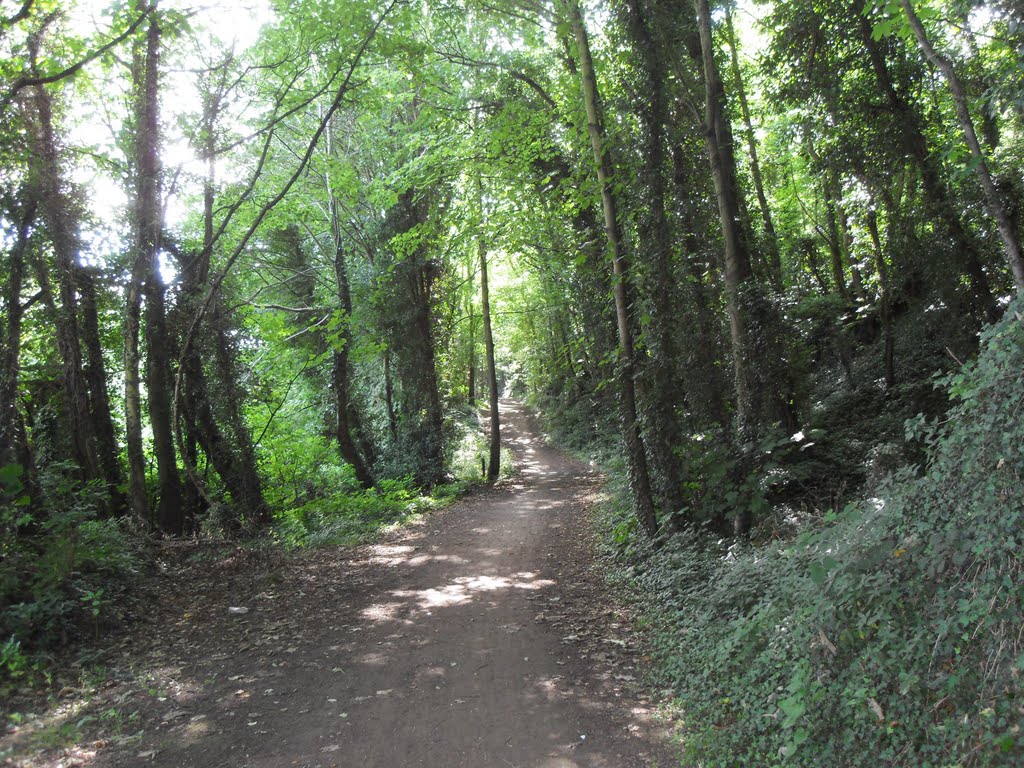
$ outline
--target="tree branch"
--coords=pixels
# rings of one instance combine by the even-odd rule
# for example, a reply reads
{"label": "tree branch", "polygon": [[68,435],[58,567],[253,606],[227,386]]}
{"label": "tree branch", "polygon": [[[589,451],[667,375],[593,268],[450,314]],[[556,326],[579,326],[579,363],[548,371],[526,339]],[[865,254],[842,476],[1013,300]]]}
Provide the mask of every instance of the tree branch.
{"label": "tree branch", "polygon": [[21,90],[27,87],[50,84],[73,76],[84,67],[118,45],[135,32],[153,9],[150,7],[134,20],[124,32],[109,41],[74,64],[58,72],[47,75],[33,76],[23,75],[14,81],[0,102],[0,114],[6,109]]}

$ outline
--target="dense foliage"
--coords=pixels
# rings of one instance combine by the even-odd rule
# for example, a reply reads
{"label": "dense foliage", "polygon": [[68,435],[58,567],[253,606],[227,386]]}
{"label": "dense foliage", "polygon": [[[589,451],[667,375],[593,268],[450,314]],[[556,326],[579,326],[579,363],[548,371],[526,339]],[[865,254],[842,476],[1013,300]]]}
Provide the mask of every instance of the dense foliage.
{"label": "dense foliage", "polygon": [[[148,537],[273,538],[289,546],[352,542],[498,472],[497,394],[521,397],[542,410],[563,442],[603,453],[628,490],[614,538],[645,542],[642,569],[671,619],[664,661],[683,702],[695,756],[752,764],[819,759],[848,765],[870,747],[886,764],[993,764],[1019,758],[1019,650],[1008,629],[1018,619],[1019,323],[1004,315],[1024,285],[1018,230],[1024,213],[1024,13],[1015,2],[786,0],[744,3],[670,0],[444,2],[280,0],[195,8],[175,0],[120,2],[0,1],[0,675],[23,675],[28,653],[99,631],[151,557],[138,545]],[[491,443],[484,445],[476,408],[487,396]]]}
{"label": "dense foliage", "polygon": [[867,499],[825,516],[791,541],[743,547],[708,539],[698,531],[679,538],[634,569],[665,624],[659,644],[666,681],[676,687],[686,722],[686,739],[691,755],[705,765],[853,765],[869,754],[886,766],[1014,765],[1022,756],[1020,697],[1024,655],[1019,634],[1022,616],[1020,536],[1024,440],[1018,411],[1024,401],[1024,328],[1019,300],[1005,320],[984,333],[979,359],[938,383],[955,401],[945,420],[909,422],[908,430],[928,446],[924,464],[895,471]]}

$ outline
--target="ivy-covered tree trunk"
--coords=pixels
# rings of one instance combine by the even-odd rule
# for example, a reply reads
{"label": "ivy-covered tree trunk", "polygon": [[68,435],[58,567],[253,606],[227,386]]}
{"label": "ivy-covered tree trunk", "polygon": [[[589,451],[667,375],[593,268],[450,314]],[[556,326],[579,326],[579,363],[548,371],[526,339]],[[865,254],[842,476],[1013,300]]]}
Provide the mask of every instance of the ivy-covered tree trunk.
{"label": "ivy-covered tree trunk", "polygon": [[646,332],[649,352],[645,367],[650,375],[649,414],[645,421],[646,443],[654,472],[653,481],[663,508],[677,512],[683,505],[683,481],[675,450],[681,442],[677,410],[681,398],[674,383],[674,369],[678,355],[673,332],[671,293],[675,282],[672,261],[672,238],[667,214],[665,174],[665,127],[667,120],[666,100],[663,86],[667,73],[659,48],[651,36],[640,0],[627,0],[628,21],[634,48],[639,59],[644,96],[638,111],[644,128],[642,181],[647,192],[648,205],[640,217],[640,232],[645,249],[649,253],[650,273],[648,284],[650,318]]}
{"label": "ivy-covered tree trunk", "polygon": [[765,191],[760,161],[757,149],[757,142],[747,98],[745,85],[739,63],[738,48],[729,1],[724,6],[727,39],[731,53],[731,67],[738,100],[743,121],[750,166],[750,172],[761,216],[768,256],[768,271],[771,284],[775,292],[781,292],[783,288],[782,263],[777,234]]}
{"label": "ivy-covered tree trunk", "polygon": [[620,405],[627,459],[627,467],[635,514],[643,530],[652,537],[657,533],[658,525],[639,420],[634,376],[636,372],[632,323],[630,316],[628,265],[623,252],[617,214],[616,199],[612,189],[613,165],[604,141],[600,118],[599,93],[587,34],[578,0],[566,0],[565,7],[574,35],[579,59],[581,89],[587,117],[587,127],[602,196],[605,232],[614,277],[612,286],[619,340],[618,358],[618,376],[620,384]]}
{"label": "ivy-covered tree trunk", "polygon": [[882,326],[883,340],[883,373],[886,390],[892,389],[896,384],[895,367],[895,346],[888,267],[882,245],[875,211],[873,207],[868,209],[866,216],[866,222],[872,243],[878,280],[879,300],[879,318]]}
{"label": "ivy-covered tree trunk", "polygon": [[128,479],[130,508],[139,520],[148,520],[148,499],[146,479],[146,468],[142,435],[142,412],[140,362],[141,312],[141,261],[136,253],[125,294],[124,341],[123,351],[124,367],[124,397],[126,444],[129,473]]}
{"label": "ivy-covered tree trunk", "polygon": [[153,435],[153,448],[157,467],[159,496],[155,523],[162,532],[177,535],[184,532],[186,520],[174,441],[171,395],[172,390],[170,337],[167,331],[165,312],[165,291],[160,268],[160,259],[163,222],[161,203],[161,171],[159,155],[159,85],[161,30],[158,16],[153,12],[148,27],[136,130],[136,169],[135,246],[141,293],[145,297],[146,377],[149,419]]}
{"label": "ivy-covered tree trunk", "polygon": [[467,270],[467,289],[468,341],[467,404],[474,409],[476,405],[476,370],[477,366],[475,328],[476,324],[475,309],[475,298],[473,284],[474,265],[471,260]]}
{"label": "ivy-covered tree trunk", "polygon": [[364,488],[371,488],[374,484],[374,478],[365,459],[357,446],[354,435],[358,430],[358,419],[350,395],[350,382],[351,376],[349,356],[353,339],[351,328],[353,306],[344,249],[339,239],[336,246],[334,266],[337,291],[342,313],[339,337],[332,345],[333,366],[331,379],[336,411],[335,428],[335,438],[342,456],[353,468],[357,479]]}
{"label": "ivy-covered tree trunk", "polygon": [[390,212],[389,232],[397,245],[386,288],[386,304],[380,308],[386,314],[387,343],[390,354],[385,360],[396,386],[392,391],[396,412],[395,431],[398,445],[408,454],[405,458],[415,466],[414,475],[418,484],[428,488],[440,482],[444,474],[444,422],[438,381],[434,318],[434,284],[439,275],[437,263],[432,259],[425,233],[431,203],[428,195],[412,188],[404,192]]}
{"label": "ivy-covered tree trunk", "polygon": [[58,350],[61,360],[61,381],[64,397],[64,415],[71,454],[84,480],[96,480],[101,478],[89,405],[89,390],[85,375],[78,315],[77,264],[80,248],[74,204],[65,191],[65,183],[61,174],[53,125],[53,103],[49,93],[42,85],[32,89],[33,113],[31,117],[33,160],[30,170],[30,182],[35,188],[34,194],[53,252],[58,295],[53,295],[48,266],[38,257],[36,273],[45,301],[51,308]]}
{"label": "ivy-covered tree trunk", "polygon": [[82,342],[84,349],[84,373],[89,389],[90,415],[95,438],[97,459],[102,476],[111,492],[114,509],[124,507],[124,498],[120,488],[123,480],[119,457],[119,449],[112,416],[113,410],[109,393],[100,328],[97,287],[92,269],[78,264],[77,269],[77,282],[80,301]]}
{"label": "ivy-covered tree trunk", "polygon": [[393,374],[392,376],[391,355],[389,349],[385,348],[382,355],[382,373],[384,381],[384,396],[388,427],[388,431],[392,441],[397,441],[398,437],[397,414],[395,406]]}
{"label": "ivy-covered tree trunk", "polygon": [[707,0],[694,0],[698,23],[705,90],[705,142],[709,164],[714,184],[725,254],[725,282],[732,346],[737,428],[741,444],[752,440],[757,433],[754,399],[754,385],[747,330],[747,319],[743,310],[743,291],[753,276],[747,242],[743,240],[741,229],[732,134],[724,106],[724,92],[715,62],[710,11]]}
{"label": "ivy-covered tree trunk", "polygon": [[689,165],[680,146],[676,145],[672,151],[672,180],[676,195],[681,228],[684,234],[683,284],[690,307],[685,316],[694,341],[689,347],[683,365],[683,379],[692,412],[723,430],[728,430],[730,423],[728,408],[728,382],[719,361],[723,357],[719,353],[721,335],[721,324],[713,308],[716,298],[711,292],[705,276],[708,266],[699,255],[703,247],[697,232],[701,225],[692,202],[695,171]]}
{"label": "ivy-covered tree trunk", "polygon": [[26,257],[38,206],[26,188],[23,192],[24,203],[21,209],[10,211],[16,216],[17,226],[14,242],[8,254],[6,275],[7,279],[3,288],[3,301],[6,312],[3,345],[0,349],[0,466],[21,465],[23,478],[30,475],[31,454],[24,426],[17,403],[21,369],[22,324],[26,309],[22,302],[22,293],[26,272]]}
{"label": "ivy-covered tree trunk", "polygon": [[[233,500],[244,518],[245,523],[250,529],[259,530],[272,523],[271,509],[264,498],[262,484],[257,464],[256,450],[251,431],[243,412],[245,389],[241,386],[237,352],[230,332],[230,322],[219,302],[214,307],[209,322],[214,331],[214,373],[221,407],[214,411],[218,423],[222,423],[230,439],[225,447],[229,464],[225,471],[231,478],[226,483]],[[218,467],[218,474],[224,474]]]}

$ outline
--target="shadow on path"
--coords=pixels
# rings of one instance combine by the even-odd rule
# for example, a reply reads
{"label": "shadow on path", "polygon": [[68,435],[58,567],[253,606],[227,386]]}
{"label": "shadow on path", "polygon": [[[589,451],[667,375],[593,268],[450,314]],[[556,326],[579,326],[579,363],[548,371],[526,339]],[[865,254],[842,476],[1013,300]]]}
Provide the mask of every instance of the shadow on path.
{"label": "shadow on path", "polygon": [[[502,401],[503,437],[516,454],[521,473],[500,487],[480,492],[381,543],[302,562],[272,594],[250,595],[251,613],[228,623],[209,649],[168,649],[168,664],[177,684],[166,693],[165,716],[147,725],[141,745],[100,751],[94,765],[219,766],[309,766],[480,768],[491,766],[562,768],[674,765],[639,705],[629,704],[627,693],[598,679],[605,652],[584,648],[554,617],[567,608],[566,573],[591,577],[582,516],[595,481],[586,468],[545,445],[528,415],[514,402]],[[571,609],[602,613],[603,605],[575,606]],[[602,647],[614,650],[627,641],[612,639]]]}

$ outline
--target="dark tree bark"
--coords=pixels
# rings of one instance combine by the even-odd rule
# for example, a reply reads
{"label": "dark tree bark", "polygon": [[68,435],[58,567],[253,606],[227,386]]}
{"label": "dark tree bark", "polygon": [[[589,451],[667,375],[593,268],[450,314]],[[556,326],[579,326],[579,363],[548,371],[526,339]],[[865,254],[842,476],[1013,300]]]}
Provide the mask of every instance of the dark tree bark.
{"label": "dark tree bark", "polygon": [[887,264],[881,242],[876,213],[873,207],[867,210],[866,221],[872,242],[879,285],[879,312],[883,333],[883,359],[884,379],[886,390],[892,389],[896,382],[895,372],[894,339],[890,290]]}
{"label": "dark tree bark", "polygon": [[225,427],[231,439],[226,446],[225,466],[216,468],[249,527],[258,531],[272,521],[271,509],[264,499],[257,463],[256,450],[251,431],[245,420],[242,408],[245,392],[241,386],[236,351],[229,332],[230,323],[218,301],[209,320],[214,332],[215,345],[214,358],[214,372],[222,405],[215,414]]}
{"label": "dark tree bark", "polygon": [[391,370],[390,351],[385,349],[382,356],[385,404],[387,415],[389,432],[392,442],[397,441],[398,437],[397,414],[394,399],[394,389],[393,378]]}
{"label": "dark tree bark", "polygon": [[467,383],[468,393],[467,402],[470,407],[475,408],[476,404],[476,368],[477,364],[476,353],[475,324],[476,326],[473,280],[474,266],[471,262],[467,271],[468,299],[467,303],[468,309],[468,372]]}
{"label": "dark tree bark", "polygon": [[[200,325],[209,344],[198,338],[188,346],[181,358],[184,420],[190,439],[178,443],[195,494],[208,501],[205,485],[198,475],[196,444],[200,447],[230,495],[236,513],[231,521],[235,531],[240,530],[243,522],[252,530],[270,523],[271,512],[263,496],[252,436],[241,409],[244,391],[239,385],[235,351],[230,332],[230,320],[225,316],[218,296],[209,315]],[[180,266],[183,274],[181,294],[174,324],[186,333],[193,314],[199,310],[209,283],[215,236],[216,129],[226,89],[227,65],[220,69],[221,80],[204,93],[202,122],[203,150],[208,161],[203,191],[203,245],[199,254],[187,254]],[[211,377],[204,366],[200,349],[209,351],[212,345]],[[192,504],[185,508],[191,514]],[[193,522],[187,518],[186,527]]]}
{"label": "dark tree bark", "polygon": [[[140,348],[142,317],[142,286],[147,270],[147,254],[143,247],[144,234],[141,224],[141,200],[142,184],[141,167],[142,135],[148,122],[147,106],[150,99],[147,72],[150,61],[148,36],[133,48],[133,60],[135,140],[133,157],[134,185],[133,233],[132,254],[128,283],[125,289],[125,311],[123,340],[125,421],[126,427],[126,451],[128,462],[129,505],[138,520],[150,522],[146,476],[146,464],[142,437],[143,425],[140,366],[141,362]],[[148,14],[154,9],[148,0],[136,0],[139,10]],[[156,77],[152,81],[152,100],[157,100]]]}
{"label": "dark tree bark", "polygon": [[[419,242],[393,261],[387,288],[391,305],[384,308],[388,316],[388,347],[391,354],[386,360],[397,386],[392,393],[396,407],[396,441],[415,454],[415,480],[420,486],[431,487],[441,482],[444,472],[444,455],[443,414],[438,383],[434,326],[434,284],[438,275],[436,262],[429,258],[427,245]],[[389,213],[389,231],[394,235],[405,233],[427,221],[431,206],[431,198],[415,189],[407,189]]]}
{"label": "dark tree bark", "polygon": [[587,119],[587,127],[602,194],[605,230],[613,275],[613,291],[619,340],[618,357],[618,374],[620,385],[620,405],[627,456],[627,468],[635,513],[641,526],[648,535],[653,537],[657,532],[658,526],[639,421],[634,378],[636,368],[630,307],[628,266],[622,246],[616,207],[616,199],[612,189],[613,164],[603,139],[597,83],[587,35],[578,0],[566,0],[565,7],[574,34],[579,61],[581,86]]}
{"label": "dark tree bark", "polygon": [[783,288],[782,266],[778,238],[764,188],[762,172],[757,150],[757,144],[738,57],[738,50],[731,12],[730,4],[726,2],[725,9],[726,31],[731,53],[731,65],[734,82],[744,124],[744,130],[749,156],[751,176],[754,186],[763,225],[769,260],[769,274],[771,285],[776,292],[781,292]]}
{"label": "dark tree bark", "polygon": [[680,213],[684,235],[685,255],[683,260],[684,276],[683,284],[692,307],[693,329],[691,334],[695,339],[683,368],[683,375],[692,410],[700,413],[723,430],[728,430],[730,423],[727,398],[728,383],[719,362],[720,356],[721,326],[712,306],[713,302],[705,276],[707,265],[699,255],[702,251],[702,244],[698,235],[698,218],[691,202],[695,180],[694,170],[688,165],[681,147],[677,146],[672,150],[673,180],[677,198],[682,201]]}
{"label": "dark tree bark", "polygon": [[672,240],[667,213],[665,176],[666,156],[665,150],[666,100],[663,85],[666,78],[666,66],[651,35],[640,0],[628,0],[626,7],[630,32],[639,61],[645,98],[638,110],[644,130],[644,163],[642,180],[647,192],[648,205],[640,220],[641,236],[645,242],[651,268],[649,295],[650,320],[646,334],[650,353],[645,366],[650,374],[650,412],[646,422],[647,446],[662,507],[674,511],[681,509],[684,503],[682,471],[674,449],[682,442],[676,406],[681,399],[673,383],[673,368],[678,357],[672,326],[671,293],[674,285]]}
{"label": "dark tree bark", "polygon": [[352,305],[351,294],[344,251],[339,240],[336,246],[334,266],[338,297],[344,314],[339,341],[333,345],[332,386],[336,408],[335,437],[344,460],[352,466],[357,479],[364,489],[374,486],[374,478],[354,439],[358,426],[354,405],[350,397],[350,381],[351,375],[349,357],[353,336],[351,331]]}
{"label": "dark tree bark", "polygon": [[6,308],[6,324],[0,360],[0,465],[20,464],[23,468],[23,478],[31,479],[31,455],[23,420],[18,408],[18,391],[21,367],[21,343],[24,308],[21,295],[25,278],[27,253],[38,205],[26,189],[21,197],[24,201],[22,209],[16,212],[18,222],[15,241],[9,252],[7,278],[3,291],[4,304]]}
{"label": "dark tree bark", "polygon": [[757,433],[753,393],[754,385],[747,339],[747,322],[742,305],[742,291],[752,277],[749,251],[741,233],[733,142],[730,125],[724,110],[724,92],[714,58],[710,10],[707,0],[694,0],[698,23],[705,90],[705,143],[714,184],[725,253],[725,285],[733,349],[734,384],[736,392],[737,425],[741,443],[749,442]]}
{"label": "dark tree bark", "polygon": [[85,359],[84,373],[89,389],[90,412],[96,444],[96,454],[102,476],[110,489],[114,508],[123,508],[125,501],[119,489],[123,480],[118,454],[119,450],[112,418],[112,411],[100,333],[97,291],[93,272],[88,268],[78,264],[77,281],[80,300],[82,342],[84,347]]}
{"label": "dark tree bark", "polygon": [[[754,447],[774,421],[780,421],[787,430],[795,429],[795,418],[790,403],[788,383],[781,381],[782,370],[777,359],[777,320],[753,278],[749,248],[742,235],[735,160],[731,127],[725,108],[725,94],[714,57],[710,8],[707,0],[694,0],[700,43],[700,53],[705,85],[705,144],[714,185],[725,252],[725,290],[732,342],[734,379],[736,395],[736,438],[739,454],[737,476],[744,475],[757,458]],[[749,507],[743,504],[732,521],[735,535],[746,535],[751,523]]]}
{"label": "dark tree bark", "polygon": [[47,264],[38,259],[36,269],[41,289],[52,310],[58,350],[61,360],[61,381],[63,389],[66,430],[72,458],[78,466],[83,479],[92,480],[102,478],[89,405],[89,389],[85,374],[78,314],[77,274],[80,245],[75,213],[76,207],[64,188],[53,125],[53,106],[51,96],[43,86],[32,88],[32,113],[30,123],[33,133],[33,154],[30,172],[30,182],[35,188],[32,196],[36,200],[53,250],[58,296],[53,296]]}
{"label": "dark tree bark", "polygon": [[[174,441],[171,395],[172,387],[170,338],[167,331],[165,311],[165,290],[160,271],[161,242],[163,226],[161,203],[161,170],[159,156],[159,83],[161,30],[158,16],[154,12],[151,16],[147,33],[136,130],[136,162],[135,243],[137,270],[134,276],[140,283],[137,288],[145,298],[144,324],[146,341],[146,377],[149,419],[153,434],[153,449],[157,465],[159,496],[155,522],[160,531],[171,534],[182,534],[187,526]],[[138,334],[137,320],[133,319],[132,334]],[[137,380],[131,398],[138,399]],[[136,307],[129,305],[129,313],[139,315]],[[138,481],[136,468],[133,472],[133,483]],[[134,296],[130,296],[133,304],[139,300]]]}
{"label": "dark tree bark", "polygon": [[126,445],[129,473],[129,504],[138,520],[149,520],[145,460],[142,436],[142,411],[140,365],[141,309],[141,259],[137,252],[126,289],[123,357],[124,357]]}
{"label": "dark tree bark", "polygon": [[845,274],[845,263],[842,242],[842,227],[840,223],[838,211],[839,210],[838,197],[834,176],[831,172],[826,171],[826,178],[823,191],[826,212],[827,242],[829,251],[833,282],[839,295],[849,304],[851,297]]}
{"label": "dark tree bark", "polygon": [[[486,475],[487,482],[492,484],[497,480],[500,467],[500,450],[501,442],[496,369],[491,320],[486,248],[481,231],[477,232],[477,241],[481,286],[482,320],[485,350],[485,360],[488,385],[488,397],[490,424],[489,435],[489,456]],[[481,210],[480,228],[482,231],[482,188],[478,180],[478,206]]]}
{"label": "dark tree bark", "polygon": [[806,260],[808,269],[821,295],[826,296],[830,295],[831,291],[829,286],[822,274],[818,260],[818,246],[817,239],[812,237],[801,238],[798,251],[802,253]]}

